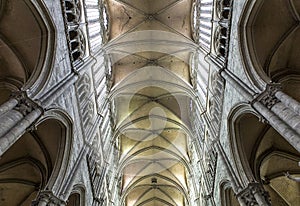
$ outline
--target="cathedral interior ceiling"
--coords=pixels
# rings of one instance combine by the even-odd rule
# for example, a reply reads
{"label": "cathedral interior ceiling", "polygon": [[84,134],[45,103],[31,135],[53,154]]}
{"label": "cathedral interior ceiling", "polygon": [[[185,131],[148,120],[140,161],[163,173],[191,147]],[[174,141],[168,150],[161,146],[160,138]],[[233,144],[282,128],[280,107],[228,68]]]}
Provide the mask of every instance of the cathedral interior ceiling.
{"label": "cathedral interior ceiling", "polygon": [[[121,201],[129,206],[140,205],[174,205],[178,206],[185,205],[189,202],[189,191],[188,180],[190,159],[188,149],[190,134],[189,125],[189,117],[191,96],[187,95],[186,89],[191,87],[189,61],[192,52],[186,45],[193,44],[191,26],[191,20],[192,0],[148,0],[144,1],[136,0],[107,0],[109,19],[109,44],[116,41],[120,47],[115,47],[110,58],[114,61],[112,67],[113,79],[112,98],[114,103],[115,137],[119,143],[120,156],[119,161],[119,175],[122,180],[121,193]],[[178,37],[172,39],[172,35]],[[166,44],[173,41],[173,44]]]}
{"label": "cathedral interior ceiling", "polygon": [[[190,64],[197,47],[192,36],[192,20],[193,0],[105,0],[109,19],[108,41],[104,48],[109,56],[112,64],[112,87],[109,95],[114,126],[112,138],[116,143],[119,154],[117,170],[121,183],[118,188],[121,195],[120,205],[130,206],[165,205],[179,206],[190,205],[193,181],[191,167],[192,150],[190,150],[192,134],[191,105],[194,97]],[[300,37],[300,0],[263,0],[255,5],[259,8],[254,9],[247,27],[250,53],[264,73],[276,82],[285,81],[282,77],[293,77],[288,79],[287,93],[300,101],[299,84],[300,65],[298,60]],[[55,120],[45,120],[33,131],[29,128],[23,135],[0,159],[0,205],[29,205],[40,189],[45,187],[47,183],[54,184],[50,175],[59,176],[54,169],[55,165],[60,165],[60,157],[65,146],[65,127]],[[30,0],[0,0],[0,104],[6,101],[14,90],[18,90],[28,82],[43,63],[47,44],[46,26]],[[257,117],[251,114],[244,114],[236,124],[239,153],[249,172],[256,179],[262,179],[273,199],[282,201],[282,205],[299,205],[299,184],[285,177],[286,170],[299,179],[299,153],[278,133],[270,125],[260,122]],[[76,201],[76,197],[70,198],[70,204]],[[229,195],[233,198],[233,191]]]}
{"label": "cathedral interior ceiling", "polygon": [[[297,183],[285,177],[285,173],[287,170],[292,174],[296,175],[300,172],[298,164],[299,160],[299,153],[279,134],[271,127],[258,121],[257,117],[246,113],[238,123],[239,131],[238,135],[242,140],[242,145],[239,145],[244,148],[245,153],[240,155],[246,159],[250,164],[250,168],[255,176],[256,179],[261,179],[267,184],[265,184],[273,200],[277,199],[284,202],[283,205],[296,205],[300,202],[299,193]],[[252,129],[250,132],[247,128],[251,125]],[[281,197],[276,197],[278,195]]]}
{"label": "cathedral interior ceiling", "polygon": [[[43,63],[46,51],[47,41],[46,25],[35,7],[30,0],[9,0],[5,1],[0,1],[0,104],[6,101],[10,98],[13,91],[19,91],[30,79]],[[62,135],[62,129],[58,123],[50,120],[39,126],[36,131],[28,131],[0,158],[0,205],[31,205],[31,201],[35,198],[39,190],[44,187],[49,179],[54,167],[59,149],[60,139]],[[15,116],[20,115],[17,111]]]}
{"label": "cathedral interior ceiling", "polygon": [[31,205],[31,203],[38,193],[39,189],[45,187],[51,176],[54,167],[58,162],[57,157],[60,151],[59,147],[63,145],[62,141],[64,133],[64,129],[56,120],[47,120],[36,128],[38,130],[27,132],[1,157],[0,164],[0,188],[1,194],[0,205]]}
{"label": "cathedral interior ceiling", "polygon": [[[3,84],[7,84],[4,86],[7,88],[11,87],[11,90],[16,90],[21,87],[22,84],[29,80],[32,75],[42,63],[45,52],[44,45],[46,45],[47,37],[45,33],[45,26],[42,22],[41,18],[30,1],[26,0],[22,1],[16,0],[9,0],[7,1],[1,1],[0,28],[0,91],[4,87]],[[5,92],[1,92],[0,102],[7,100],[9,91]]]}
{"label": "cathedral interior ceiling", "polygon": [[[255,56],[259,65],[272,80],[276,82],[280,81],[281,82],[286,81],[290,88],[286,92],[298,100],[300,99],[299,92],[295,93],[295,88],[299,86],[300,83],[299,78],[295,81],[295,76],[299,76],[300,72],[299,54],[300,50],[298,46],[300,42],[300,4],[298,0],[280,0],[276,1],[267,0],[256,3],[259,8],[254,10],[251,15],[254,21],[250,20],[249,27],[251,34],[249,40],[249,46],[253,45],[253,48]],[[292,78],[287,79],[288,76]]]}

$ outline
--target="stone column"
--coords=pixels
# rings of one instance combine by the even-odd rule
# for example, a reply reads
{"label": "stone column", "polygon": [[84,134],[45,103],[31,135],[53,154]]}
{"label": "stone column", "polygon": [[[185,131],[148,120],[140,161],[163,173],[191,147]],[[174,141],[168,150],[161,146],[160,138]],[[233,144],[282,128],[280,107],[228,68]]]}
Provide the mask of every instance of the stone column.
{"label": "stone column", "polygon": [[[252,103],[252,107],[260,114],[264,117],[271,126],[288,141],[296,150],[300,152],[300,145],[299,120],[299,116],[291,111],[298,111],[299,106],[296,100],[292,100],[292,98],[288,97],[288,100],[284,100],[281,104],[280,99],[284,99],[286,97],[284,93],[280,91],[280,84],[268,84],[266,90],[256,97],[255,96],[253,91],[244,83],[236,78],[233,74],[226,70],[221,70],[220,72],[227,82],[234,86],[237,91],[247,100]],[[290,105],[291,107],[289,108],[285,105]],[[281,98],[279,99],[276,97],[278,96]],[[278,105],[274,107],[277,103]]]}
{"label": "stone column", "polygon": [[[0,156],[16,142],[21,135],[25,133],[26,129],[39,118],[43,111],[42,108],[29,98],[27,97],[25,92],[19,92],[14,94],[14,98],[5,103],[3,108],[6,108],[7,111],[1,115],[0,126]],[[17,101],[17,104],[14,103]],[[9,105],[9,107],[6,106]]]}
{"label": "stone column", "polygon": [[300,135],[300,115],[298,115],[287,107],[281,102],[277,103],[270,109],[274,112],[274,113],[278,115],[278,117],[284,121]]}
{"label": "stone column", "polygon": [[[287,95],[283,95],[285,94],[280,91],[280,84],[268,84],[265,91],[260,94],[255,100],[260,102],[264,105],[281,119],[285,122],[294,130],[300,135],[300,115],[299,115],[293,110],[297,110],[297,102],[296,100],[292,101],[293,99]],[[276,93],[282,100],[282,101],[276,97]],[[284,99],[287,98],[289,99]]]}
{"label": "stone column", "polygon": [[266,90],[254,99],[252,104],[253,108],[263,116],[273,128],[287,140],[296,150],[300,152],[300,116],[294,112],[278,99],[277,99],[275,95],[279,90],[279,85],[271,84],[267,86]]}
{"label": "stone column", "polygon": [[257,183],[249,183],[249,185],[243,190],[239,193],[237,195],[238,200],[241,205],[246,206],[271,206],[270,198],[268,192],[266,192],[263,188],[261,184]]}
{"label": "stone column", "polygon": [[[300,139],[300,116],[299,118],[300,105],[297,101],[280,91],[280,84],[268,84],[265,91],[256,97],[254,97],[254,93],[249,88],[249,87],[242,82],[237,79],[233,74],[226,70],[222,70],[220,73],[225,79],[228,83],[232,84],[239,93],[245,97],[248,101],[252,101],[252,105],[271,125],[274,128],[284,137],[286,138],[288,142],[295,142],[288,140],[290,136],[296,137]],[[300,151],[300,144],[297,150]]]}
{"label": "stone column", "polygon": [[288,95],[281,91],[277,91],[275,94],[275,95],[285,106],[289,108],[297,114],[300,115],[300,104],[299,102]]}
{"label": "stone column", "polygon": [[278,133],[282,135],[282,137],[286,139],[296,150],[300,152],[300,136],[290,127],[275,114],[266,107],[262,103],[258,102],[254,102],[253,106],[268,122]]}
{"label": "stone column", "polygon": [[1,105],[0,106],[0,117],[7,112],[12,109],[18,104],[18,100],[15,98],[11,98],[11,99]]}
{"label": "stone column", "polygon": [[39,109],[36,109],[31,112],[27,114],[24,118],[11,128],[5,135],[0,138],[0,155],[1,157],[4,153],[6,151],[25,133],[27,128],[28,128],[39,118],[42,113],[43,112]]}
{"label": "stone column", "polygon": [[21,106],[23,102],[26,103],[22,100],[27,96],[22,92],[15,92],[17,93],[13,93],[12,98],[7,101],[0,106],[0,137],[1,137],[6,134],[9,130],[10,129],[23,118],[23,114],[15,108],[19,108],[23,107]]}
{"label": "stone column", "polygon": [[8,111],[1,116],[0,123],[0,137],[4,136],[11,128],[23,118],[23,114],[16,110],[12,109],[9,111]]}
{"label": "stone column", "polygon": [[25,133],[28,128],[41,116],[43,112],[43,108],[47,108],[67,89],[76,82],[79,74],[75,73],[68,76],[61,82],[55,86],[55,88],[40,97],[38,97],[40,104],[37,103],[28,97],[25,91],[16,92],[10,100],[0,106],[0,158],[7,149],[11,146],[17,141],[20,136]]}
{"label": "stone column", "polygon": [[50,191],[43,191],[41,192],[40,192],[37,198],[32,202],[31,206],[65,206],[66,204],[66,202],[62,200],[57,197]]}

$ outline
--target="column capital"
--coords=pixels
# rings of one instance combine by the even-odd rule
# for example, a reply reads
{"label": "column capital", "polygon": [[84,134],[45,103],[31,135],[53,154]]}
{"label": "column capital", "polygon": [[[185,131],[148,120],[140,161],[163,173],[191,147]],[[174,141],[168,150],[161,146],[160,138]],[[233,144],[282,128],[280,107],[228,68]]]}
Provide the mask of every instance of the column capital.
{"label": "column capital", "polygon": [[261,197],[268,205],[272,205],[270,203],[270,197],[268,193],[268,192],[265,191],[260,183],[256,183],[256,182],[254,183],[249,183],[247,187],[237,194],[237,197],[242,200],[245,204],[247,206],[258,206],[262,205],[258,202],[258,200],[257,196]]}
{"label": "column capital", "polygon": [[256,97],[253,101],[253,102],[258,101],[265,105],[268,109],[270,109],[277,103],[281,101],[275,96],[276,92],[281,90],[282,87],[281,84],[277,83],[271,83],[266,85],[266,89]]}
{"label": "column capital", "polygon": [[32,202],[32,206],[41,206],[39,205],[46,206],[51,205],[60,206],[65,206],[66,204],[66,202],[55,196],[52,191],[44,191],[40,192],[37,198],[37,199]]}
{"label": "column capital", "polygon": [[18,102],[19,103],[15,106],[14,110],[16,110],[18,111],[24,116],[28,115],[29,113],[36,109],[40,109],[43,113],[43,108],[35,101],[30,98],[25,91],[17,91],[12,94],[12,97],[16,99]]}

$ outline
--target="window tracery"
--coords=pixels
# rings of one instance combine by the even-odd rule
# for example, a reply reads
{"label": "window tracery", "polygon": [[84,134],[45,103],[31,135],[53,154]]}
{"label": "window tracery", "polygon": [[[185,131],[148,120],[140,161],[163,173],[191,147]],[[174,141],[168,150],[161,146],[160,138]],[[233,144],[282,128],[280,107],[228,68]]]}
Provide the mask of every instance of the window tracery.
{"label": "window tracery", "polygon": [[63,0],[62,4],[63,6],[63,14],[65,18],[65,24],[67,35],[67,40],[69,45],[70,55],[71,60],[74,66],[78,64],[80,60],[82,60],[85,54],[86,48],[86,39],[83,31],[81,27],[82,27],[81,23],[82,19],[82,10],[81,12],[82,6],[80,0]]}
{"label": "window tracery", "polygon": [[109,30],[109,17],[108,12],[107,5],[105,0],[102,0],[100,6],[100,21],[102,29],[102,39],[103,43],[107,43],[108,42]]}
{"label": "window tracery", "polygon": [[216,55],[223,61],[221,62],[226,62],[227,56],[228,58],[229,43],[229,39],[231,20],[232,5],[233,1],[231,0],[218,0],[216,1],[216,5],[217,23],[216,28],[214,34],[214,49],[216,53]]}
{"label": "window tracery", "polygon": [[197,0],[194,2],[193,13],[193,33],[195,41],[201,45],[204,49],[208,51],[210,50],[211,38],[213,11],[213,0]]}

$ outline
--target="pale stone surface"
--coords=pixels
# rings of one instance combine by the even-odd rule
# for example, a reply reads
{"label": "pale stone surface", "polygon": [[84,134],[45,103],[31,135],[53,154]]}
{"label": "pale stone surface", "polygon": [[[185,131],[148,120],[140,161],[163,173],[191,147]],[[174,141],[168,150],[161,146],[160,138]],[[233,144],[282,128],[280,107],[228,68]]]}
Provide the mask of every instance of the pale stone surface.
{"label": "pale stone surface", "polygon": [[[188,177],[188,181],[193,180],[195,184],[195,191],[190,192],[193,204],[199,206],[208,198],[208,205],[220,206],[225,203],[221,196],[224,192],[221,186],[226,180],[230,182],[230,186],[236,195],[242,192],[253,192],[250,183],[259,182],[269,185],[265,189],[270,193],[271,197],[279,198],[283,202],[287,199],[295,204],[300,200],[287,197],[289,191],[283,191],[272,174],[278,175],[291,192],[295,184],[281,175],[291,169],[292,175],[300,175],[300,170],[297,164],[300,160],[299,154],[296,150],[300,151],[300,131],[299,102],[281,91],[273,93],[268,93],[267,87],[262,89],[257,87],[250,78],[247,72],[241,48],[241,27],[239,23],[247,0],[233,0],[228,61],[225,68],[221,68],[219,59],[214,61],[216,50],[208,54],[201,50],[201,59],[207,59],[207,66],[209,71],[207,75],[207,102],[201,102],[203,113],[196,118],[194,113],[201,111],[191,105],[184,107],[184,114],[190,118],[188,122],[192,125],[200,118],[192,140],[200,142],[180,148],[191,157],[190,169],[195,173]],[[61,1],[43,0],[55,27],[55,49],[50,75],[46,84],[36,96],[30,97],[31,91],[27,91],[30,100],[38,105],[38,109],[26,115],[14,110],[18,102],[13,100],[0,107],[0,135],[1,139],[0,151],[1,155],[14,144],[23,134],[28,132],[32,134],[39,125],[44,117],[62,120],[67,128],[66,136],[70,140],[65,150],[69,153],[62,157],[64,163],[56,169],[64,173],[50,178],[59,180],[49,188],[55,197],[67,202],[71,193],[78,192],[79,188],[84,190],[81,195],[82,205],[102,205],[94,202],[106,199],[106,205],[121,205],[119,196],[124,188],[122,181],[122,168],[118,168],[119,158],[122,154],[120,142],[112,140],[118,136],[117,117],[122,117],[133,111],[122,110],[124,102],[120,100],[117,104],[108,104],[111,99],[105,85],[109,87],[116,83],[113,78],[119,80],[115,73],[111,73],[103,53],[90,54],[89,47],[94,45],[86,45],[86,54],[80,63],[72,65],[70,57],[69,41],[66,29],[71,26],[65,24]],[[118,62],[118,66],[114,65],[114,69],[119,68],[118,75],[124,77],[134,69],[139,70],[138,63],[130,59]],[[128,23],[132,17],[127,14],[128,8],[124,9],[120,6],[122,18],[116,17],[113,22],[117,22],[115,36],[126,33],[118,24],[128,27]],[[194,79],[190,79],[188,67],[181,68],[181,64],[171,63],[167,67],[176,68],[177,75],[182,75],[189,86]],[[253,204],[270,205],[264,195],[264,190],[251,195]],[[95,28],[97,20],[91,18],[90,25],[81,24],[83,32],[89,43],[95,36],[88,38],[89,30]],[[172,22],[172,13],[163,20],[169,26],[175,25],[178,30],[185,28],[179,28],[183,21]],[[218,73],[223,79],[225,84],[214,89],[213,81]],[[178,181],[186,187],[194,188],[192,184],[185,182],[184,169],[180,169],[183,180]],[[134,59],[138,55],[152,58],[152,53],[145,52],[130,56]],[[154,24],[151,16],[148,27],[158,29],[162,29],[160,25]],[[211,151],[217,152],[218,156],[216,164],[210,158]],[[277,185],[280,196],[267,188]],[[92,5],[83,7],[82,11],[91,11],[96,8]],[[206,181],[210,179],[209,173],[214,173],[212,186]],[[276,163],[283,165],[290,160],[288,168],[277,167]],[[219,146],[214,142],[212,147],[205,145],[219,140]],[[127,70],[122,70],[122,63],[128,66]],[[161,73],[166,80],[172,76]],[[192,91],[193,96],[199,95],[198,91]],[[261,153],[267,153],[268,158],[263,157]],[[61,141],[58,147],[64,148]],[[174,169],[172,174],[180,173]],[[99,81],[100,76],[105,83]],[[108,200],[115,195],[115,199]],[[198,204],[194,203],[198,197]],[[223,84],[220,81],[214,84]],[[246,134],[259,134],[252,136]],[[55,110],[57,114],[51,114]],[[208,190],[214,193],[208,194]]]}

